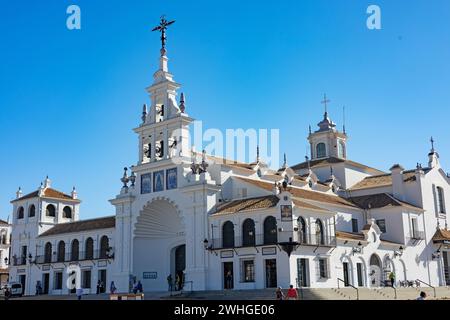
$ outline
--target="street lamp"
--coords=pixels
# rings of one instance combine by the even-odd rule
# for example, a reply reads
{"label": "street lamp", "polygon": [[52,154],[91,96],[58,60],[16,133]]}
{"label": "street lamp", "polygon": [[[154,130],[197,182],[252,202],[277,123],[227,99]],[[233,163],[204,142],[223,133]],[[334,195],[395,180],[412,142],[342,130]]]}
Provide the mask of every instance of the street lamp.
{"label": "street lamp", "polygon": [[290,257],[291,253],[297,249],[300,245],[301,244],[295,241],[292,241],[292,237],[290,237],[288,242],[280,242],[279,245],[281,246],[282,250],[286,252],[288,256],[289,257]]}
{"label": "street lamp", "polygon": [[210,248],[208,247],[209,241],[205,238],[203,242],[205,250],[208,250]]}
{"label": "street lamp", "polygon": [[30,265],[33,263],[32,258],[31,252],[30,254],[29,252],[28,259]]}
{"label": "street lamp", "polygon": [[360,240],[357,245],[357,247],[353,247],[352,250],[353,255],[355,255],[357,253],[361,253],[362,251],[362,244]]}
{"label": "street lamp", "polygon": [[403,254],[404,249],[401,245],[398,250],[399,251],[394,251],[394,257],[401,257]]}
{"label": "street lamp", "polygon": [[4,259],[5,265],[8,265],[8,259],[6,256]]}
{"label": "street lamp", "polygon": [[432,254],[432,258],[433,260],[437,260],[440,259],[441,255],[441,253],[440,249],[436,249],[438,250],[436,252]]}

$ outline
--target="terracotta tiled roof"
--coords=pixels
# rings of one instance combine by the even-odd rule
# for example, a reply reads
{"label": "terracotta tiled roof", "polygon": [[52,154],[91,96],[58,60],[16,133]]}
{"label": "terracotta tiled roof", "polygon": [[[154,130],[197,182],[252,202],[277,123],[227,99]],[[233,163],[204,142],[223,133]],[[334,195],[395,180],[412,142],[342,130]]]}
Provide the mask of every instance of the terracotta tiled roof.
{"label": "terracotta tiled roof", "polygon": [[352,240],[365,240],[365,235],[362,233],[354,233],[342,231],[336,231],[336,237],[341,239]]}
{"label": "terracotta tiled roof", "polygon": [[366,231],[370,230],[372,226],[369,224],[367,224],[363,226],[362,230]]}
{"label": "terracotta tiled roof", "polygon": [[[77,199],[73,199],[71,196],[57,190],[50,188],[45,188],[42,197],[44,198],[48,198],[59,199],[69,201],[79,202],[81,201]],[[12,201],[11,202],[11,203],[22,200],[27,199],[38,197],[39,197],[39,190],[33,191],[35,192],[30,193]]]}
{"label": "terracotta tiled roof", "polygon": [[[292,187],[289,187],[288,190],[294,197],[309,200],[320,202],[325,202],[330,204],[347,206],[356,207],[354,204],[341,197],[327,194],[319,192],[306,190]],[[255,186],[268,191],[272,191],[274,184],[263,181],[245,178],[239,177],[235,178],[248,183],[255,185]]]}
{"label": "terracotta tiled roof", "polygon": [[0,225],[9,225],[7,222],[1,219],[0,220]]}
{"label": "terracotta tiled roof", "polygon": [[[381,173],[383,172],[379,170],[350,160],[347,160],[334,157],[329,157],[327,158],[309,161],[309,165],[311,168],[338,163],[344,163],[360,168],[374,172]],[[294,170],[308,169],[308,162],[303,162],[298,164],[291,167]]]}
{"label": "terracotta tiled roof", "polygon": [[404,244],[396,242],[385,240],[382,239],[380,240],[381,244],[388,245],[404,246]]}
{"label": "terracotta tiled roof", "polygon": [[437,229],[432,239],[433,241],[433,242],[437,243],[445,241],[450,241],[450,231],[446,229]]}
{"label": "terracotta tiled roof", "polygon": [[9,269],[5,268],[7,269],[3,268],[0,268],[0,274],[8,274],[9,273]]}
{"label": "terracotta tiled roof", "polygon": [[317,210],[324,211],[329,211],[327,210],[313,205],[298,199],[294,198],[292,199],[295,205],[302,208]]}
{"label": "terracotta tiled roof", "polygon": [[[206,155],[207,160],[213,161],[214,162],[218,164],[223,164],[223,165],[235,167],[243,169],[252,170],[256,167],[257,163],[256,162],[248,164],[247,163],[239,162],[235,160],[226,159],[221,157],[210,155]],[[202,154],[197,152],[198,156]]]}
{"label": "terracotta tiled roof", "polygon": [[228,214],[241,212],[246,211],[271,208],[276,206],[280,200],[277,196],[273,195],[266,196],[253,198],[251,198],[238,200],[234,200],[226,203],[221,204],[217,206],[214,215]]}
{"label": "terracotta tiled roof", "polygon": [[84,220],[75,222],[59,224],[55,225],[54,227],[43,233],[38,237],[43,237],[61,234],[81,232],[85,231],[101,229],[115,228],[115,216],[111,216],[109,217],[105,217],[94,219]]}
{"label": "terracotta tiled roof", "polygon": [[[357,190],[370,188],[390,186],[392,185],[392,178],[391,174],[384,174],[382,175],[371,176],[367,177],[350,188],[350,190]],[[403,172],[403,178],[404,182],[416,181],[415,170],[408,170]],[[427,168],[423,168],[424,172],[427,173],[431,169]]]}
{"label": "terracotta tiled roof", "polygon": [[419,210],[423,211],[423,209],[415,206],[411,204],[401,201],[395,198],[391,195],[386,193],[382,193],[378,194],[368,195],[356,197],[352,197],[348,199],[359,207],[363,209],[370,209],[390,207],[405,207],[410,209]]}

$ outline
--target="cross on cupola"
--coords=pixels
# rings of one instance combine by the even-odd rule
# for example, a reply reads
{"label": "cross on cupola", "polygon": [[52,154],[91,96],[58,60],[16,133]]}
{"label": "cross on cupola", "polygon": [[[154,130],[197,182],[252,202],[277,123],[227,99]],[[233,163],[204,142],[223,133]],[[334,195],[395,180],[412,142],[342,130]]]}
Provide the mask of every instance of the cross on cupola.
{"label": "cross on cupola", "polygon": [[324,105],[325,113],[325,118],[328,114],[327,109],[327,105],[330,101],[331,103],[331,100],[327,99],[326,92],[324,95],[324,99],[320,102]]}

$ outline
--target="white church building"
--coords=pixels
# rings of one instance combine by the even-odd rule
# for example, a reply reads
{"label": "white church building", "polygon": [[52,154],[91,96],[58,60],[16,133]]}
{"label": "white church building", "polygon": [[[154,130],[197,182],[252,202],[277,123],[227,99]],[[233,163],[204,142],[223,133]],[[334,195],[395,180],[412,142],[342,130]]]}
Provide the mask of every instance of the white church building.
{"label": "white church building", "polygon": [[20,189],[12,202],[13,210],[11,258],[9,263],[10,281],[22,282],[26,295],[34,295],[38,281],[44,294],[68,294],[74,291],[66,287],[69,266],[78,266],[84,293],[94,293],[99,280],[108,289],[112,280],[120,292],[128,292],[134,280],[141,281],[145,291],[164,291],[168,290],[167,277],[183,274],[185,285],[197,291],[230,289],[259,289],[293,285],[316,288],[335,288],[339,283],[361,287],[377,287],[385,285],[391,272],[395,273],[395,282],[419,280],[433,286],[450,285],[450,232],[447,227],[450,204],[450,178],[441,167],[438,154],[432,145],[426,165],[407,170],[397,163],[387,173],[347,159],[347,136],[345,130],[339,132],[326,111],[316,131],[310,129],[308,138],[311,148],[311,158],[291,167],[286,163],[278,170],[271,170],[259,157],[252,163],[243,163],[192,152],[189,141],[189,125],[194,121],[187,113],[183,94],[177,99],[180,86],[168,71],[168,60],[163,42],[158,70],[154,74],[153,84],[147,88],[151,102],[149,110],[144,106],[141,123],[133,130],[139,138],[136,154],[139,160],[122,177],[123,188],[110,203],[116,208],[113,216],[89,220],[80,220],[80,202],[75,189],[67,194],[53,189],[48,177],[36,191],[24,195]]}

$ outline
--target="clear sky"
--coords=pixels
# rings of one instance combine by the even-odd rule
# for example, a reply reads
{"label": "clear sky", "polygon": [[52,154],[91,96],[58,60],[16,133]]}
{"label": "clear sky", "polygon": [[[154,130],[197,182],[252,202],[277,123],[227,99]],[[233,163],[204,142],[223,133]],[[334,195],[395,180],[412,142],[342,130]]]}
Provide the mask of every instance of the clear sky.
{"label": "clear sky", "polygon": [[[169,68],[186,93],[188,113],[210,128],[280,128],[281,152],[287,151],[289,165],[304,160],[308,124],[316,125],[324,113],[320,102],[325,91],[331,100],[329,111],[333,120],[342,126],[342,105],[347,109],[348,152],[350,159],[385,170],[397,162],[410,169],[419,161],[426,165],[430,135],[434,136],[444,169],[450,171],[449,107],[450,69],[450,0],[383,1],[379,0],[249,1],[236,0],[92,1],[85,0],[33,1],[2,1],[0,9],[0,119],[1,151],[0,218],[6,219],[11,212],[10,202],[19,186],[27,193],[36,190],[47,173],[53,181],[53,187],[68,193],[75,184],[82,200],[81,218],[114,214],[114,210],[108,201],[120,191],[122,168],[137,163],[137,137],[131,130],[139,124],[142,104],[150,102],[144,88],[152,83],[152,73],[157,69],[160,44],[158,34],[150,32],[162,14],[177,21],[168,33]],[[81,7],[81,30],[66,29],[66,9],[71,3]],[[366,9],[371,3],[381,7],[382,30],[368,30]]]}

